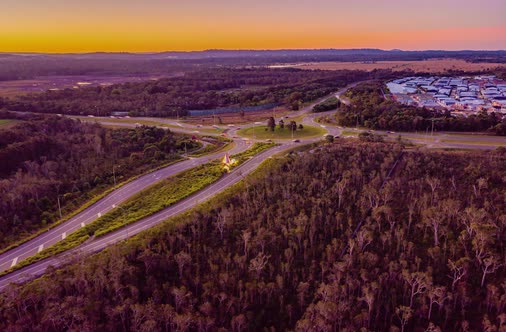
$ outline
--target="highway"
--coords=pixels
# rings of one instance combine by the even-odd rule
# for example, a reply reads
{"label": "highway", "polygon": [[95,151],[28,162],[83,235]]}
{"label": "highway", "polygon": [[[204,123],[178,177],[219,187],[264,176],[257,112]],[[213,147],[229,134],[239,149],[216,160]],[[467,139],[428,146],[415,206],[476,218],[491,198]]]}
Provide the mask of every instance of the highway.
{"label": "highway", "polygon": [[[140,177],[126,184],[115,190],[91,206],[65,222],[25,243],[15,248],[0,255],[0,272],[7,270],[27,258],[60,241],[76,230],[90,223],[118,206],[132,196],[152,185],[160,181],[183,171],[208,162],[223,156],[223,152],[190,159],[182,161]],[[234,147],[228,153],[235,154],[246,150],[249,146],[242,140],[237,140]]]}
{"label": "highway", "polygon": [[[87,242],[78,247],[56,257],[52,257],[38,262],[0,278],[0,290],[12,282],[21,282],[43,274],[48,266],[59,266],[71,256],[77,254],[86,254],[98,251],[109,245],[130,237],[163,221],[177,214],[192,208],[237,182],[244,176],[252,172],[262,161],[276,153],[285,151],[295,145],[314,142],[322,139],[322,138],[302,139],[300,143],[295,143],[290,140],[275,140],[281,145],[263,152],[254,157],[225,176],[218,181],[186,199],[175,204],[153,215],[138,221],[117,231]],[[60,241],[76,230],[92,222],[101,216],[114,209],[129,198],[150,186],[164,179],[186,170],[224,156],[222,152],[182,161],[140,177],[115,190],[94,204],[72,218],[41,235],[11,250],[0,255],[0,272],[10,269],[25,259]],[[395,133],[384,131],[371,131],[378,134],[384,135],[390,140],[396,139],[399,134],[404,138],[416,143],[425,145],[430,148],[454,147],[452,148],[492,149],[506,144],[506,138],[483,136],[472,137],[465,135],[450,133],[431,137],[426,134],[407,133]],[[319,126],[325,128],[328,133],[335,136],[342,136],[344,130],[358,133],[364,130],[324,125],[316,122],[316,118],[336,112],[310,113],[313,106],[330,97],[326,96],[320,99],[298,111],[290,113],[290,118],[306,114],[302,121],[304,125]],[[177,121],[165,119],[143,118],[142,120],[170,125],[170,131],[194,134],[201,130],[204,135],[219,135],[219,133],[209,133],[214,128],[183,124]],[[99,123],[108,125],[134,127],[140,125],[134,121],[120,123],[110,118],[93,118]],[[249,145],[243,138],[237,136],[234,140],[235,146],[228,153],[235,154],[246,150]],[[359,83],[354,83],[338,91],[334,95],[344,103],[347,103],[341,97],[344,92]],[[227,127],[229,136],[234,137],[237,133],[237,127]],[[254,126],[258,124],[244,124],[242,128]],[[471,139],[479,144],[469,144]]]}
{"label": "highway", "polygon": [[13,282],[23,282],[34,278],[43,274],[49,266],[58,266],[67,261],[71,256],[82,254],[88,254],[99,251],[110,245],[135,235],[164,221],[171,217],[188,210],[216,195],[239,181],[256,169],[261,162],[275,154],[285,151],[295,145],[293,144],[283,144],[262,152],[252,158],[234,169],[216,182],[195,194],[151,216],[142,219],[121,229],[85,243],[78,247],[55,257],[48,258],[16,271],[0,278],[0,291]]}
{"label": "highway", "polygon": [[[0,272],[5,271],[15,266],[23,260],[36,254],[65,238],[71,233],[95,220],[118,206],[137,193],[162,180],[185,170],[192,168],[223,156],[223,152],[183,161],[145,175],[124,185],[67,221],[23,244],[0,255]],[[66,257],[69,253],[98,251],[108,245],[133,235],[162,221],[174,215],[190,208],[223,190],[241,179],[237,174],[247,175],[264,160],[271,155],[289,148],[294,144],[281,141],[281,145],[259,154],[236,169],[231,173],[198,193],[154,215],[139,221],[118,231],[82,245],[61,255],[43,260],[9,274],[0,278],[0,290],[13,281],[20,282],[41,275],[48,265],[59,266],[62,262],[61,257]],[[164,123],[171,125],[170,130],[188,134],[196,133],[202,127],[193,125],[183,125],[176,121],[164,119]],[[134,127],[140,124],[135,122],[121,123],[109,118],[93,118],[97,123],[108,125]],[[235,154],[246,150],[249,146],[247,140],[239,138],[233,140],[235,145],[228,153]],[[298,112],[302,114],[310,111],[313,106],[326,98],[324,97]],[[229,127],[230,134],[235,135],[236,128]],[[158,121],[146,117],[145,121]],[[303,141],[308,142],[317,140],[317,139]],[[203,129],[209,131],[212,127]],[[231,176],[236,173],[236,177]]]}

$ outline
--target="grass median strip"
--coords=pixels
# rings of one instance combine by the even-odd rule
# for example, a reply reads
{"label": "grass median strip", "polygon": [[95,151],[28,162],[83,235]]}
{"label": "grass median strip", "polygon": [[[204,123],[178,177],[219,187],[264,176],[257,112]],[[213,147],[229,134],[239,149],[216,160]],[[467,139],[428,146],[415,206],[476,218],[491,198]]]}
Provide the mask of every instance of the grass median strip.
{"label": "grass median strip", "polygon": [[[215,160],[182,172],[167,179],[155,184],[130,198],[125,203],[91,223],[70,234],[64,239],[37,254],[22,261],[12,268],[1,273],[0,276],[29,265],[40,260],[56,255],[79,245],[92,237],[99,237],[142,219],[168,207],[201,190],[220,179],[224,174],[223,166],[219,160]],[[230,158],[237,160],[237,166],[259,153],[274,146],[274,143],[256,143],[249,149]]]}
{"label": "grass median strip", "polygon": [[[38,230],[31,234],[26,234],[20,239],[4,248],[0,249],[0,255],[10,250],[14,249],[27,242],[67,221],[99,201],[114,191],[131,182],[143,176],[187,159],[185,158],[178,158],[176,159],[135,176],[129,178],[113,187],[101,190],[95,193],[87,193],[90,197],[86,202],[77,209],[65,215],[62,219],[58,220],[43,228]],[[203,136],[206,138],[216,140],[218,144],[210,144],[206,146],[207,147],[189,155],[192,157],[200,157],[208,154],[228,151],[234,147],[234,142],[226,138],[221,137]]]}

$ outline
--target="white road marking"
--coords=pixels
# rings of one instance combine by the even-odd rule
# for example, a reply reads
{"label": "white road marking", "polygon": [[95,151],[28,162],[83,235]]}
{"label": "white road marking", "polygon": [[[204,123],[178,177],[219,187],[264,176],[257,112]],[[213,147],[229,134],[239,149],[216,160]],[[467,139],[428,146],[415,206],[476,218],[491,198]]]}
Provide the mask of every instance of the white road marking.
{"label": "white road marking", "polygon": [[66,232],[62,233],[62,239],[63,241],[66,237]]}
{"label": "white road marking", "polygon": [[[188,201],[187,203],[180,206],[170,212],[167,216],[169,217],[181,212],[187,209],[192,206],[192,202]],[[197,199],[197,203],[205,201],[209,198],[213,196],[212,190],[206,190],[201,193],[205,195],[199,195]],[[132,232],[137,233],[144,229],[151,227],[151,223],[155,220],[155,223],[160,223],[155,219],[153,220],[147,220],[150,221],[140,225],[139,229],[132,228]],[[216,190],[221,191],[225,187],[232,184],[238,181],[231,180],[229,184],[226,180],[224,183],[212,188],[216,188]],[[114,238],[111,240],[107,239],[108,243],[111,242],[111,243],[116,242]],[[62,239],[66,239],[66,232],[62,234]],[[14,263],[12,264],[17,264],[17,257]],[[98,216],[101,217],[102,213],[98,213]],[[45,270],[45,266],[44,268],[39,271]],[[179,171],[179,168],[175,169]],[[209,195],[208,192],[212,192]],[[128,235],[128,230],[127,231],[127,237]],[[166,219],[167,217],[162,218]],[[186,167],[182,167],[183,169]],[[245,162],[248,163],[249,161]]]}
{"label": "white road marking", "polygon": [[38,253],[39,253],[43,250],[44,246],[45,245],[41,244],[38,249]]}
{"label": "white road marking", "polygon": [[17,264],[18,258],[17,256],[16,258],[14,258],[12,262],[11,267],[13,267]]}

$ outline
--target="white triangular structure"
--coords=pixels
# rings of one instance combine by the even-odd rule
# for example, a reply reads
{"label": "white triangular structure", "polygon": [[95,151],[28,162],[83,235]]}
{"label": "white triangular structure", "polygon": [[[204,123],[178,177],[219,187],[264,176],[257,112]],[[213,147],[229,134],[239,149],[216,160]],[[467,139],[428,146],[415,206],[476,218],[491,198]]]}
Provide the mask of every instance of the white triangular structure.
{"label": "white triangular structure", "polygon": [[230,158],[228,154],[229,153],[226,153],[222,161],[223,164],[228,165],[231,163]]}

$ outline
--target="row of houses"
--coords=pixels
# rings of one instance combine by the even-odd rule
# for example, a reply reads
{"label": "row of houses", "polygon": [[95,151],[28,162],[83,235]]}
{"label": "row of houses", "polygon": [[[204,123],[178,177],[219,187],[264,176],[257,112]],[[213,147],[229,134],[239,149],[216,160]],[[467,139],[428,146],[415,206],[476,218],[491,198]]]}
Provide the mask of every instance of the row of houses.
{"label": "row of houses", "polygon": [[452,77],[442,77],[434,76],[432,77],[409,77],[395,80],[387,84],[394,99],[401,103],[408,105],[415,105],[428,108],[438,108],[462,111],[476,112],[484,109],[490,111],[502,112],[506,113],[506,82],[498,79],[494,76]]}

